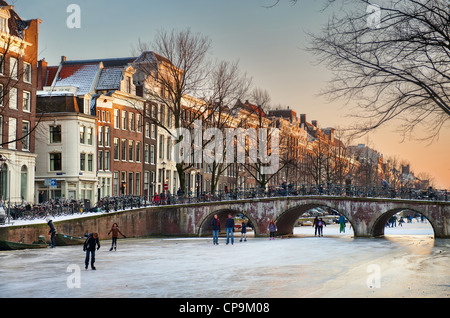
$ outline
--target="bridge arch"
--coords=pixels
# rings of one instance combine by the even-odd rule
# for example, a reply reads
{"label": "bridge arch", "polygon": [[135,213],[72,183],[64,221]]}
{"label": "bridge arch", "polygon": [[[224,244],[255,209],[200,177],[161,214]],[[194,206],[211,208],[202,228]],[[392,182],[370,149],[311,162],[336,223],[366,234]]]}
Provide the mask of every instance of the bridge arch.
{"label": "bridge arch", "polygon": [[220,208],[222,209],[215,210],[211,212],[202,218],[199,223],[198,228],[198,233],[197,233],[200,237],[203,236],[208,235],[212,233],[211,224],[213,218],[216,213],[220,221],[221,227],[221,232],[225,230],[225,223],[228,216],[230,213],[234,217],[235,215],[240,214],[244,215],[251,222],[253,230],[254,230],[255,236],[259,235],[260,231],[258,226],[258,222],[254,219],[250,213],[247,213],[238,209],[228,208]]}
{"label": "bridge arch", "polygon": [[374,221],[371,232],[373,237],[379,237],[384,236],[384,232],[388,221],[392,216],[400,212],[405,211],[410,211],[416,214],[422,215],[427,219],[431,226],[433,230],[434,235],[436,238],[436,231],[435,220],[429,215],[423,212],[410,208],[397,208],[386,211],[382,214],[376,219]]}
{"label": "bridge arch", "polygon": [[352,226],[354,229],[353,222],[352,218],[349,212],[344,210],[341,207],[333,206],[327,203],[317,201],[317,202],[300,203],[288,209],[280,214],[275,220],[277,227],[277,233],[280,235],[286,235],[293,234],[293,230],[296,222],[301,215],[310,210],[316,208],[324,208],[336,211],[340,214],[342,214]]}

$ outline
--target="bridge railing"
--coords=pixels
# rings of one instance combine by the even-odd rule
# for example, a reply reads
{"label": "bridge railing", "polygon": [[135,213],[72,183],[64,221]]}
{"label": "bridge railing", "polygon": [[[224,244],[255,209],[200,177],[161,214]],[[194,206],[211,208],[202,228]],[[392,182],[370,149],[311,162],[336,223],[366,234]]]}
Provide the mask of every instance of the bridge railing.
{"label": "bridge railing", "polygon": [[208,192],[192,192],[184,193],[180,192],[176,194],[166,193],[156,194],[150,197],[124,196],[106,197],[100,200],[97,205],[100,211],[107,211],[118,210],[148,206],[170,205],[179,204],[190,204],[210,202],[228,201],[289,196],[309,196],[313,195],[353,197],[380,198],[394,198],[412,200],[450,201],[450,193],[446,190],[441,190],[431,189],[425,190],[406,188],[393,189],[395,188],[361,186],[337,185],[320,186],[314,185],[282,185],[277,187],[270,187],[266,189],[257,188],[226,190],[221,190],[214,193]]}
{"label": "bridge railing", "polygon": [[89,200],[69,201],[52,200],[32,207],[24,206],[12,206],[9,212],[12,219],[27,219],[44,218],[49,215],[55,216],[66,215],[82,212],[108,212],[152,206],[214,202],[277,197],[313,196],[354,197],[379,198],[418,200],[450,201],[450,191],[444,190],[430,189],[426,190],[407,188],[396,188],[369,186],[339,185],[291,185],[285,184],[265,189],[258,188],[225,190],[213,192],[193,192],[172,194],[168,192],[149,196],[126,195],[105,197],[100,200],[92,207]]}

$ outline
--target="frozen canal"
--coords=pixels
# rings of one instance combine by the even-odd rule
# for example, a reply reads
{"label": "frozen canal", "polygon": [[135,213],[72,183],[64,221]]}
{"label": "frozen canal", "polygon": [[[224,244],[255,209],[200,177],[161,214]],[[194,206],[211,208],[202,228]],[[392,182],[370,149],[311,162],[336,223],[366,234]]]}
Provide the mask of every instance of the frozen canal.
{"label": "frozen canal", "polygon": [[[405,224],[403,228],[387,229],[385,238],[354,239],[348,228],[346,234],[340,234],[337,225],[325,227],[324,237],[301,237],[271,240],[249,237],[247,242],[240,243],[238,232],[233,246],[225,244],[224,238],[220,238],[218,246],[213,246],[211,238],[169,239],[131,239],[119,240],[117,252],[109,252],[110,241],[101,241],[102,246],[96,256],[96,271],[84,269],[84,254],[81,246],[59,247],[53,249],[0,252],[0,297],[5,298],[48,298],[108,297],[141,298],[145,297],[192,298],[271,298],[318,297],[450,297],[450,240],[433,239],[431,227],[427,224]],[[308,235],[314,232],[311,227],[296,228],[295,234]]]}

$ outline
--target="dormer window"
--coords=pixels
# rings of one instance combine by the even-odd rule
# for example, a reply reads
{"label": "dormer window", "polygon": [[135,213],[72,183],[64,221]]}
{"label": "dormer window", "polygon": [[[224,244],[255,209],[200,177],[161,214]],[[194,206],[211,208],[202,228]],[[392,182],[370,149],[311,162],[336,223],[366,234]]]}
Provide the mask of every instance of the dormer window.
{"label": "dormer window", "polygon": [[131,66],[123,70],[123,78],[120,85],[121,91],[129,94],[134,95],[136,94],[136,88],[133,81],[133,75],[136,72]]}
{"label": "dormer window", "polygon": [[9,10],[13,8],[13,6],[3,6],[1,7],[0,8],[0,32],[9,33],[8,22],[9,17],[10,19],[10,14]]}
{"label": "dormer window", "polygon": [[8,33],[9,29],[8,31],[8,19],[4,17],[1,17],[0,15],[0,32],[7,33]]}
{"label": "dormer window", "polygon": [[126,88],[126,92],[130,94],[131,94],[131,89],[132,85],[131,78],[130,76],[126,76],[125,80]]}

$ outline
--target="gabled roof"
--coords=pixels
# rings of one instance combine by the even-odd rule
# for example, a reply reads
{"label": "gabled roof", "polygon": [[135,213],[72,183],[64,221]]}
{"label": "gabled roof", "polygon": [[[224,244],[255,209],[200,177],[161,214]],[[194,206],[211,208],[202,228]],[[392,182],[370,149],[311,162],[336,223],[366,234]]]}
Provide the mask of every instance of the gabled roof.
{"label": "gabled roof", "polygon": [[95,90],[116,90],[120,89],[120,83],[123,78],[123,68],[119,67],[113,67],[109,68],[104,68],[101,72],[97,83],[95,87]]}
{"label": "gabled roof", "polygon": [[0,8],[1,8],[5,10],[9,10],[10,18],[8,19],[8,23],[9,33],[14,36],[24,39],[24,32],[22,32],[28,28],[30,24],[30,20],[26,21],[22,20],[18,14],[12,9],[14,8],[2,8],[11,6],[5,1],[3,0],[0,0]]}

